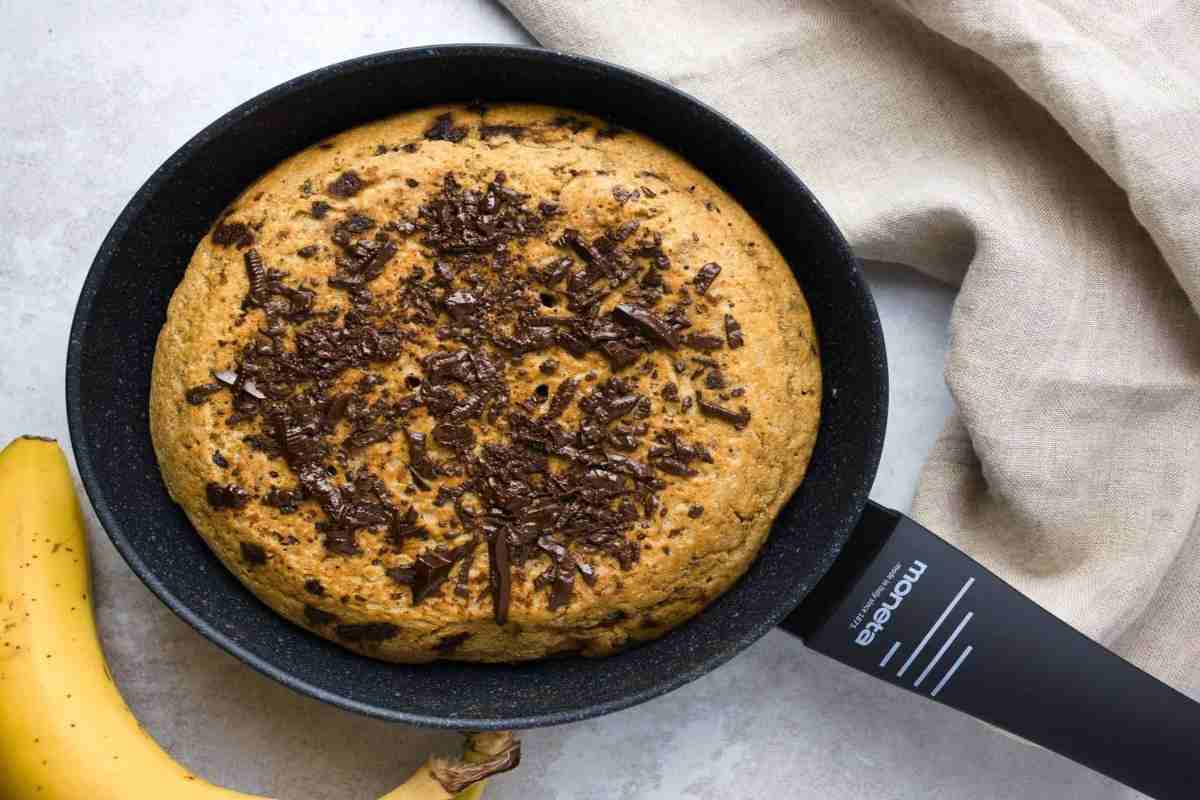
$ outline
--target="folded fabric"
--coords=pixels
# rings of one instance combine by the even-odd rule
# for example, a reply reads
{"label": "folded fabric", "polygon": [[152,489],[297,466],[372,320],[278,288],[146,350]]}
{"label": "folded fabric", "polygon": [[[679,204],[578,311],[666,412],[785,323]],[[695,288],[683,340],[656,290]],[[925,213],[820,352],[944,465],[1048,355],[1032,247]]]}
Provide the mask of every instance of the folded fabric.
{"label": "folded fabric", "polygon": [[606,58],[676,84],[737,120],[781,155],[822,199],[861,257],[908,264],[961,287],[954,309],[946,377],[957,406],[925,467],[913,515],[1055,613],[1180,689],[1200,688],[1200,316],[1200,14],[1195,4],[1146,0],[988,0],[883,2],[670,0],[648,4],[634,0],[505,0],[518,19],[545,46]]}

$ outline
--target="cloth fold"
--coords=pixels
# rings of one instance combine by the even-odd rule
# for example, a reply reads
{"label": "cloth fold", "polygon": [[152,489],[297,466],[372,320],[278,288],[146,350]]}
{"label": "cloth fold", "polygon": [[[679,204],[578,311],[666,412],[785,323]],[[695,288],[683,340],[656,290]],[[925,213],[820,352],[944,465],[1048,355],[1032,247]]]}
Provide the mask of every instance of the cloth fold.
{"label": "cloth fold", "polygon": [[829,0],[660,0],[504,0],[542,45],[612,60],[672,82],[733,117],[784,157],[822,200],[862,258],[907,264],[958,286],[945,377],[957,405],[925,467],[913,510],[916,518],[990,567],[1051,611],[1184,691],[1200,688],[1200,320],[1200,52],[1200,7],[1156,0],[905,0],[846,3]]}

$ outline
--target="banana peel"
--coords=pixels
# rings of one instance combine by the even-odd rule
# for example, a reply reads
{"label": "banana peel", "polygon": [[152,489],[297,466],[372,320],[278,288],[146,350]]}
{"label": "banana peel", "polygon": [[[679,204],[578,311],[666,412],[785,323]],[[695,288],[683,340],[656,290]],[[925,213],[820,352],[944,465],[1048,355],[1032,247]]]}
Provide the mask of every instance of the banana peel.
{"label": "banana peel", "polygon": [[[0,451],[0,800],[246,800],[255,797],[208,783],[171,758],[141,727],[122,698],[110,675],[95,627],[84,524],[66,459],[55,441],[36,437],[21,437]],[[488,776],[514,768],[520,761],[520,744],[508,733],[468,734],[463,755],[456,759],[431,757],[407,780],[380,800],[479,800]]]}

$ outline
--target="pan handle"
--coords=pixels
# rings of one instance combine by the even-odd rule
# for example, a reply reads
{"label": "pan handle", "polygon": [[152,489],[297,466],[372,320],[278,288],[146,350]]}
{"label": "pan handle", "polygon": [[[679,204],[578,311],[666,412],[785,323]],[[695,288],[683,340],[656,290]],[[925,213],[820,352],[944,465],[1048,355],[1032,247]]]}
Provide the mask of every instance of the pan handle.
{"label": "pan handle", "polygon": [[1200,741],[1200,704],[1155,679],[1063,623],[957,549],[903,515],[869,502],[847,549],[808,599],[781,624],[817,651],[881,679],[957,709],[1067,757],[1160,800],[1196,799],[1195,763]]}

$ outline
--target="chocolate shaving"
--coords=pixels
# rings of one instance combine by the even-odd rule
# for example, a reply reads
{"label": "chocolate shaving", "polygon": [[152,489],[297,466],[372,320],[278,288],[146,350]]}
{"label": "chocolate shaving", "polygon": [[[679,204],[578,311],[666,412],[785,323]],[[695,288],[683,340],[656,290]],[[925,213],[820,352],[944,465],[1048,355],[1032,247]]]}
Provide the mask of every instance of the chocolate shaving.
{"label": "chocolate shaving", "polygon": [[267,559],[267,554],[263,547],[256,543],[241,541],[239,544],[242,558],[249,566],[258,566],[266,563]]}
{"label": "chocolate shaving", "polygon": [[439,653],[444,655],[455,651],[467,640],[473,635],[469,632],[462,632],[443,637],[438,641],[434,648]]}
{"label": "chocolate shaving", "polygon": [[738,430],[743,430],[748,424],[750,420],[750,411],[744,407],[736,412],[717,404],[707,401],[698,390],[695,394],[696,402],[700,411],[703,415],[723,420],[732,424]]}
{"label": "chocolate shaving", "polygon": [[214,244],[222,247],[235,246],[239,249],[248,247],[254,243],[255,237],[246,224],[242,222],[222,222],[215,227],[210,238]]}
{"label": "chocolate shaving", "polygon": [[438,116],[431,127],[424,132],[424,138],[428,140],[437,140],[457,143],[463,140],[468,134],[468,128],[464,126],[454,126],[452,114],[448,112]]}
{"label": "chocolate shaving", "polygon": [[347,170],[327,186],[327,192],[331,195],[342,198],[349,198],[358,194],[366,185],[365,181],[353,170]]}
{"label": "chocolate shaving", "polygon": [[220,383],[211,382],[189,388],[185,393],[185,400],[191,405],[199,406],[205,403],[214,394],[223,388]]}
{"label": "chocolate shaving", "polygon": [[613,311],[613,319],[617,322],[644,335],[649,339],[657,342],[671,350],[677,350],[679,346],[678,336],[673,328],[662,318],[648,309],[628,304],[618,304]]}
{"label": "chocolate shaving", "polygon": [[724,341],[720,336],[696,333],[689,333],[684,338],[684,342],[689,348],[701,351],[710,352],[724,348]]}
{"label": "chocolate shaving", "polygon": [[311,625],[319,627],[337,623],[340,619],[337,615],[306,603],[304,609],[304,615],[307,622]]}
{"label": "chocolate shaving", "polygon": [[232,484],[222,486],[214,482],[209,482],[206,486],[206,497],[209,505],[214,509],[239,509],[243,507],[249,502],[250,496],[244,489]]}
{"label": "chocolate shaving", "polygon": [[493,602],[494,619],[498,625],[506,625],[511,601],[511,568],[507,538],[503,530],[493,530],[488,541],[489,552],[490,580]]}
{"label": "chocolate shaving", "polygon": [[725,314],[724,319],[724,328],[727,342],[730,349],[738,349],[744,345],[744,338],[741,325],[731,314]]}
{"label": "chocolate shaving", "polygon": [[720,265],[715,262],[711,262],[704,265],[700,268],[692,281],[696,288],[697,293],[701,295],[705,295],[721,271]]}
{"label": "chocolate shaving", "polygon": [[449,551],[441,549],[433,549],[425,552],[418,556],[414,562],[412,567],[414,575],[411,585],[414,606],[418,604],[435,592],[448,577],[454,565],[461,554],[455,551]]}
{"label": "chocolate shaving", "polygon": [[524,126],[508,124],[490,124],[486,125],[481,125],[479,129],[481,139],[486,141],[498,136],[505,135],[509,136],[515,140],[520,141],[523,137],[526,131]]}
{"label": "chocolate shaving", "polygon": [[400,629],[393,624],[384,622],[372,622],[368,623],[338,625],[335,629],[336,635],[344,641],[359,643],[375,643],[391,639],[399,635]]}

